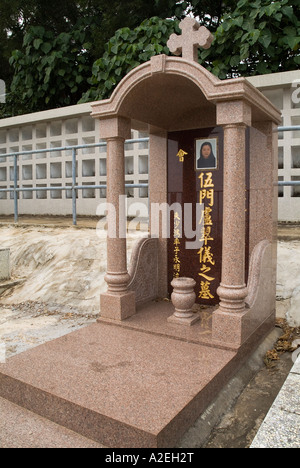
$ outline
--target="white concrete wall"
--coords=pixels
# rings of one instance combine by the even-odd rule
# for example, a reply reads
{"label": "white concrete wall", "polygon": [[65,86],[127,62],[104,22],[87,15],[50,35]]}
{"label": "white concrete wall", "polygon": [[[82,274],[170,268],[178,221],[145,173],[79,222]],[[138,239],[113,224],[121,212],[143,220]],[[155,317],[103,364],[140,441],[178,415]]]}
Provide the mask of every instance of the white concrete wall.
{"label": "white concrete wall", "polygon": [[[282,111],[282,126],[289,126],[300,125],[300,70],[291,72],[279,73],[248,78],[249,81],[255,86],[276,106]],[[279,171],[278,173],[280,181],[292,181],[296,180],[300,181],[300,131],[279,133],[278,141],[279,147]],[[298,187],[281,187],[279,190],[279,221],[300,222],[300,186]]]}
{"label": "white concrete wall", "polygon": [[[1,157],[5,153],[73,145],[89,144],[99,142],[101,137],[97,123],[90,117],[91,107],[89,103],[1,120],[0,119],[0,188],[13,187],[13,157],[7,161]],[[19,186],[30,187],[35,185],[46,186],[72,185],[71,170],[71,151],[25,156],[19,157]],[[300,72],[296,71],[248,78],[250,82],[259,89],[282,111],[282,126],[300,125]],[[70,215],[72,211],[71,190],[45,193],[28,192],[20,194],[19,207],[19,214],[47,215]],[[279,133],[279,180],[300,180],[300,132]],[[106,184],[106,152],[105,148],[78,151],[78,185]],[[148,143],[126,145],[126,183],[148,183]],[[300,187],[279,188],[279,221],[300,221]],[[98,204],[107,200],[105,190],[96,190],[79,191],[77,209],[79,215],[96,215]],[[148,189],[127,189],[129,207],[138,202],[148,206]],[[0,193],[0,214],[13,214],[13,204],[12,195]],[[138,131],[132,131],[132,138],[148,136]],[[131,209],[130,214],[135,216],[135,209]]]}
{"label": "white concrete wall", "polygon": [[[98,143],[101,137],[97,123],[90,115],[91,109],[89,104],[75,106],[7,119],[0,120],[0,188],[13,187],[13,172],[14,158],[1,158],[1,154],[67,146]],[[72,186],[72,151],[59,151],[58,152],[19,156],[18,163],[18,183],[20,187],[47,186]],[[19,214],[46,215],[70,215],[72,211],[72,196],[71,191],[25,192],[21,193],[19,199]],[[106,185],[106,147],[77,150],[77,185]],[[126,144],[126,184],[148,183],[148,143]],[[78,190],[77,214],[82,215],[96,215],[98,204],[106,201],[106,190],[87,190]],[[148,207],[148,189],[127,189],[129,207],[133,202],[139,202]],[[0,193],[0,214],[8,215],[13,213],[13,194]],[[143,133],[133,130],[132,138],[145,137]]]}

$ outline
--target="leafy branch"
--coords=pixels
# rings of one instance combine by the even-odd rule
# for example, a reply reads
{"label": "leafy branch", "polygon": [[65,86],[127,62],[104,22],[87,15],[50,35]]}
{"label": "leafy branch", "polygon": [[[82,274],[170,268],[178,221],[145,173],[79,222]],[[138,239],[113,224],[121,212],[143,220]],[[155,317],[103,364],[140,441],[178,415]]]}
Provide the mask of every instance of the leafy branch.
{"label": "leafy branch", "polygon": [[169,37],[173,32],[180,33],[179,24],[179,20],[164,20],[154,16],[153,18],[146,20],[138,27],[134,29],[125,28],[119,29],[106,45],[106,50],[102,58],[95,62],[92,69],[92,76],[89,81],[91,87],[88,92],[83,95],[81,102],[100,99],[104,99],[110,96],[111,92],[126,74],[139,65],[150,60],[152,56],[160,54],[170,54],[169,50],[166,45]]}

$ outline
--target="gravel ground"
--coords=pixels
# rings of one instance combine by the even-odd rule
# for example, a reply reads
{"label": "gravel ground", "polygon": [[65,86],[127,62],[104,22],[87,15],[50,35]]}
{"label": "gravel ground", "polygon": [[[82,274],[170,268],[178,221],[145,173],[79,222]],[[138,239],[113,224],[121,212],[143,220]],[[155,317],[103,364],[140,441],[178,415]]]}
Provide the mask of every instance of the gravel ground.
{"label": "gravel ground", "polygon": [[[27,349],[63,335],[95,321],[99,313],[99,295],[107,289],[104,279],[106,266],[106,236],[96,231],[96,220],[83,219],[79,229],[66,225],[66,219],[55,219],[56,226],[51,225],[52,218],[44,219],[45,224],[33,225],[39,221],[29,217],[28,223],[17,227],[8,223],[0,225],[1,248],[10,248],[12,279],[22,279],[23,282],[0,296],[0,344],[4,345],[7,358]],[[292,324],[300,320],[300,240],[296,240],[300,232],[298,227],[281,227],[278,248],[277,312],[279,317],[288,317]],[[138,231],[130,234],[128,241],[128,257],[130,257],[132,246],[136,239],[146,234]]]}
{"label": "gravel ground", "polygon": [[[96,229],[83,227],[79,229],[60,225],[54,227],[47,225],[37,226],[29,225],[18,227],[7,225],[0,226],[1,247],[10,249],[12,280],[21,280],[20,284],[4,292],[0,297],[0,345],[3,359],[3,352],[7,358],[48,341],[52,340],[91,323],[96,320],[100,310],[100,294],[105,291],[107,287],[104,279],[106,266],[106,238],[105,233],[100,236]],[[133,243],[138,237],[145,236],[144,231],[130,234],[128,242],[128,258],[130,255]]]}
{"label": "gravel ground", "polygon": [[70,306],[64,306],[57,304],[28,301],[12,305],[4,305],[0,303],[0,341],[5,348],[5,358],[7,359],[26,350],[74,331],[95,321],[99,313],[84,314],[79,310]]}
{"label": "gravel ground", "polygon": [[[106,240],[96,236],[95,221],[90,221],[88,228],[83,222],[79,230],[64,225],[64,220],[58,223],[58,227],[50,226],[50,220],[43,226],[26,225],[18,228],[9,224],[0,226],[1,248],[11,248],[12,279],[22,279],[26,281],[0,296],[0,361],[43,343],[59,337],[95,321],[99,313],[99,295],[106,287],[104,280],[106,259]],[[241,394],[233,407],[215,428],[204,448],[248,448],[258,429],[279,391],[293,364],[290,353],[282,353],[266,368],[262,363],[262,368]],[[300,320],[300,227],[284,227],[280,233],[278,247],[278,278],[277,293],[278,317],[288,316],[292,323]],[[134,240],[144,234],[140,232],[131,236],[128,243],[128,251],[129,257]]]}

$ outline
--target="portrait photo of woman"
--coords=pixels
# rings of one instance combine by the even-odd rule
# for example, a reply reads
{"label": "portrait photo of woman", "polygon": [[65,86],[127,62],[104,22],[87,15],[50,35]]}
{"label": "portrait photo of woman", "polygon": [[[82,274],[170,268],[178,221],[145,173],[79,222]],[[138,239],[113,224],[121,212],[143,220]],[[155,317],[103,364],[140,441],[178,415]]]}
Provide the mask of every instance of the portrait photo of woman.
{"label": "portrait photo of woman", "polygon": [[196,140],[196,170],[209,169],[217,169],[217,139],[215,138],[213,139],[204,139]]}

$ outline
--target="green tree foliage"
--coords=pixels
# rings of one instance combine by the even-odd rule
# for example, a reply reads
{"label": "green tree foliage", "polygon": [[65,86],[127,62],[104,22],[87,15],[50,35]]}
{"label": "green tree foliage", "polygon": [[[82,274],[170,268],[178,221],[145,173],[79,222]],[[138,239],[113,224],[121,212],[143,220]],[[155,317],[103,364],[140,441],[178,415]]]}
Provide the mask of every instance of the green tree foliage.
{"label": "green tree foliage", "polygon": [[69,105],[77,103],[86,87],[86,80],[90,74],[91,64],[89,52],[90,43],[86,41],[86,33],[87,25],[83,24],[81,26],[67,33],[63,32],[57,36],[52,32],[40,26],[32,26],[26,34],[24,39],[23,50],[17,50],[13,52],[10,63],[14,68],[15,72],[8,97],[7,107],[11,107],[12,113],[31,112]]}
{"label": "green tree foliage", "polygon": [[152,56],[164,53],[165,54],[170,54],[166,44],[170,36],[173,32],[180,33],[179,24],[179,20],[164,20],[154,16],[153,18],[146,20],[138,27],[134,29],[125,28],[119,29],[107,44],[103,57],[94,63],[92,71],[93,75],[89,82],[92,85],[88,92],[84,95],[81,102],[107,98],[122,78],[134,68],[143,63],[149,61]]}
{"label": "green tree foliage", "polygon": [[[89,87],[87,79],[91,72],[93,62],[105,53],[105,45],[120,27],[134,28],[147,18],[154,16],[167,17],[183,1],[171,0],[109,0],[52,0],[48,2],[41,0],[0,0],[0,78],[5,80],[8,93],[6,106],[0,106],[0,117],[65,105],[75,103],[80,92],[86,92]],[[88,75],[84,74],[84,64],[89,65],[90,69]],[[77,39],[83,31],[85,36],[81,44]],[[60,57],[60,41],[65,54],[64,58]],[[53,88],[57,89],[56,99],[53,98]],[[183,15],[183,5],[176,13]],[[73,67],[72,73],[66,71],[68,67]],[[56,74],[58,83],[53,82]],[[38,69],[33,72],[32,67]],[[65,89],[61,89],[65,82]],[[65,72],[64,77],[59,75]],[[68,37],[70,40],[68,48]],[[45,45],[40,41],[45,41]]]}
{"label": "green tree foliage", "polygon": [[[1,78],[10,81],[13,74],[13,69],[9,67],[9,59],[13,50],[22,50],[24,38],[32,26],[41,26],[57,35],[61,33],[70,33],[74,28],[78,30],[78,23],[84,20],[90,24],[89,33],[91,45],[89,53],[94,60],[102,56],[105,50],[105,44],[114,35],[116,30],[123,27],[135,28],[144,20],[156,16],[163,18],[173,17],[177,14],[182,17],[185,6],[181,0],[109,0],[54,0],[48,1],[40,0],[0,0],[0,50]],[[221,0],[213,0],[214,3]]]}
{"label": "green tree foliage", "polygon": [[[244,0],[240,0],[234,11],[225,15],[215,32],[215,39],[211,49],[199,51],[199,62],[221,79],[239,76],[246,76],[299,69],[300,60],[300,51],[299,47],[300,33],[300,24],[299,13],[296,7],[298,0],[284,0],[273,2],[269,0],[258,0],[251,2]],[[103,57],[95,62],[93,68],[93,75],[90,81],[91,89],[83,96],[82,101],[101,99],[109,97],[115,87],[128,72],[138,65],[148,60],[154,55],[163,53],[170,54],[166,44],[169,36],[174,31],[178,32],[178,20],[163,20],[159,18],[151,18],[133,30],[126,28],[118,30],[108,43]],[[214,24],[218,23],[217,17]],[[204,17],[202,22],[206,21]]]}
{"label": "green tree foliage", "polygon": [[196,18],[201,24],[209,28],[213,33],[219,25],[224,14],[234,10],[236,6],[236,1],[232,0],[192,0],[188,1],[180,0],[182,1],[174,0],[155,0],[155,3],[159,6],[159,10],[162,11],[168,4],[168,9],[165,16],[163,18],[167,17],[181,19],[187,15],[191,15]]}
{"label": "green tree foliage", "polygon": [[241,0],[237,4],[236,9],[223,17],[222,21],[215,34],[215,40],[210,50],[200,52],[200,62],[221,79],[238,76],[247,76],[294,70],[299,69],[300,61],[300,27],[299,0],[282,0],[278,1],[262,0],[251,1]]}
{"label": "green tree foliage", "polygon": [[57,35],[63,32],[69,32],[80,18],[79,12],[76,3],[72,0],[52,0],[48,2],[44,0],[1,0],[0,5],[0,33],[1,41],[0,48],[1,74],[3,79],[10,81],[13,74],[13,70],[9,65],[9,59],[13,51],[22,49],[24,37],[32,26],[43,26],[45,29],[50,30]]}
{"label": "green tree foliage", "polygon": [[237,76],[244,76],[299,69],[299,41],[300,33],[299,0],[241,0],[237,2],[230,0],[109,0],[52,0],[48,3],[43,0],[0,0],[0,48],[1,78],[7,82],[8,102],[6,106],[0,106],[0,116],[36,111],[73,104],[81,98],[85,101],[109,97],[115,87],[131,69],[148,60],[154,55],[163,53],[170,54],[166,44],[170,34],[175,31],[179,34],[178,23],[188,12],[215,34],[215,40],[210,50],[199,51],[199,62],[221,79]]}

